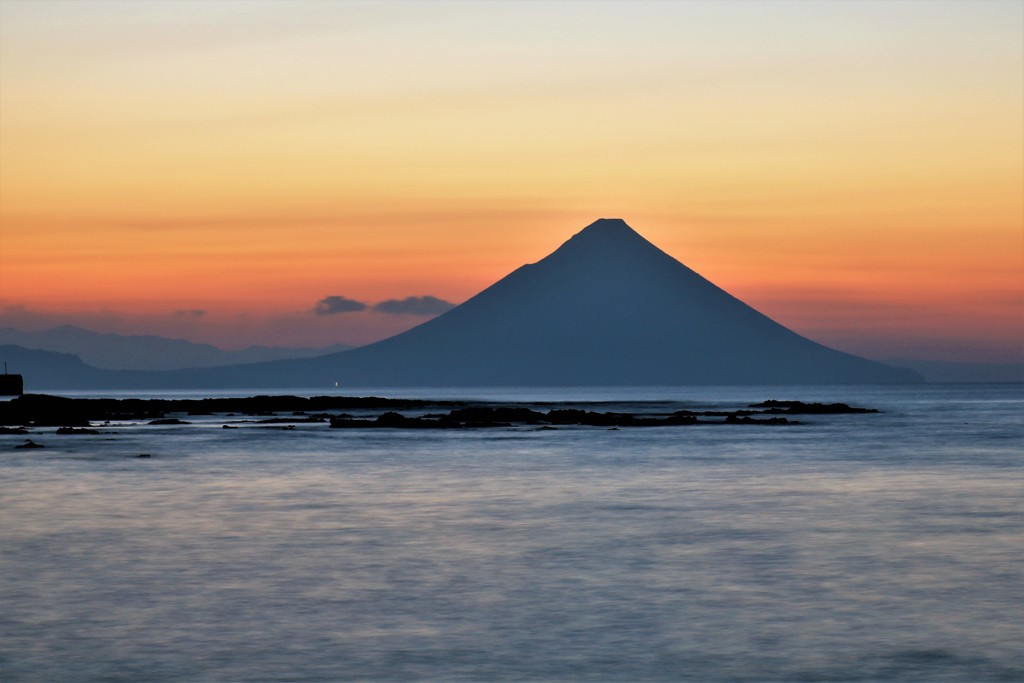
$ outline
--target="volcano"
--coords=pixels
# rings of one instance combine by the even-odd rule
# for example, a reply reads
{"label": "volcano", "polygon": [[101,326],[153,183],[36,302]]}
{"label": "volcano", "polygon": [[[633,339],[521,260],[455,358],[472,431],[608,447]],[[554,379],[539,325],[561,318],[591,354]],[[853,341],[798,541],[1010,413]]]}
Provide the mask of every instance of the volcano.
{"label": "volcano", "polygon": [[825,347],[782,326],[731,295],[656,247],[619,219],[600,219],[588,226],[539,262],[525,265],[457,307],[402,334],[356,349],[312,359],[282,361],[178,373],[181,384],[204,386],[371,386],[505,386],[900,383],[921,381],[919,375]]}

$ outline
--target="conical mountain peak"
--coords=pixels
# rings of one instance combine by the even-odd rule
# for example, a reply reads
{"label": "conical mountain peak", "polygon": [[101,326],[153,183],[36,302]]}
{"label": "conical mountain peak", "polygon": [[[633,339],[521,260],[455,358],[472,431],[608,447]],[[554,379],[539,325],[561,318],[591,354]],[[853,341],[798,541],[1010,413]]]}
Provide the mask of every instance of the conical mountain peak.
{"label": "conical mountain peak", "polygon": [[633,232],[633,230],[622,218],[601,218],[588,225],[582,232],[600,232],[623,231],[628,231]]}
{"label": "conical mountain peak", "polygon": [[662,257],[667,256],[627,224],[624,220],[617,218],[600,218],[574,235],[542,262],[553,260],[560,263],[566,260],[576,261],[583,259],[605,263],[620,261],[624,259],[649,258],[656,255]]}
{"label": "conical mountain peak", "polygon": [[[490,386],[748,384],[879,383],[916,381],[918,376],[824,347],[780,325],[734,297],[652,244],[619,218],[602,218],[582,229],[547,257],[518,269],[450,311],[401,334],[364,347],[316,359],[266,364],[266,373],[254,381],[255,366],[249,366],[245,382],[308,384],[339,381],[350,386]],[[287,381],[272,374],[287,371]]]}
{"label": "conical mountain peak", "polygon": [[829,349],[796,334],[744,304],[651,243],[620,218],[600,218],[578,232],[547,257],[515,271],[456,308],[403,334],[338,356],[337,372],[350,381],[369,384],[502,385],[633,385],[879,382],[907,381],[912,378],[885,366]]}
{"label": "conical mountain peak", "polygon": [[589,225],[571,238],[574,239],[578,238],[595,239],[621,239],[629,237],[642,239],[642,237],[622,219],[618,218],[600,218]]}

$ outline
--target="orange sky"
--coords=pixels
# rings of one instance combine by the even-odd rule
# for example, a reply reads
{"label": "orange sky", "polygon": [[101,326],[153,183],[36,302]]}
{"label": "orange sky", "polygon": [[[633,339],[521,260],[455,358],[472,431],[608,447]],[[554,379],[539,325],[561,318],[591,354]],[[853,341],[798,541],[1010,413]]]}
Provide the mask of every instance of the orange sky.
{"label": "orange sky", "polygon": [[152,332],[234,347],[250,344],[314,345],[369,342],[423,321],[422,317],[368,311],[317,316],[317,301],[334,294],[365,302],[429,295],[459,303],[525,262],[537,261],[598,216],[618,216],[687,265],[784,324],[834,347],[875,357],[909,356],[970,360],[1024,360],[1024,5],[1018,2],[421,3],[403,2],[117,2],[0,0],[0,323],[29,328],[69,322],[101,331]]}

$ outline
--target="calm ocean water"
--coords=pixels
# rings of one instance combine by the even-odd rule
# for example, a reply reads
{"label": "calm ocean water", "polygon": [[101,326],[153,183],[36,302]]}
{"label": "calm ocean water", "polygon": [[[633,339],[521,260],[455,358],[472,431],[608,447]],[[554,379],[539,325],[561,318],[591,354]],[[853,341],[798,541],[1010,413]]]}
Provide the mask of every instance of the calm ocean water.
{"label": "calm ocean water", "polygon": [[0,680],[7,681],[923,681],[1024,681],[1024,386],[962,385],[906,387],[794,387],[361,391],[359,395],[516,400],[608,400],[634,411],[741,405],[770,398],[835,401],[880,408],[883,414],[806,417],[802,426],[447,431],[333,430],[322,424],[299,425],[292,431],[246,424],[225,431],[223,417],[206,417],[186,426],[112,425],[100,436],[59,436],[47,428],[32,436],[45,450],[13,450],[25,436],[0,436]]}

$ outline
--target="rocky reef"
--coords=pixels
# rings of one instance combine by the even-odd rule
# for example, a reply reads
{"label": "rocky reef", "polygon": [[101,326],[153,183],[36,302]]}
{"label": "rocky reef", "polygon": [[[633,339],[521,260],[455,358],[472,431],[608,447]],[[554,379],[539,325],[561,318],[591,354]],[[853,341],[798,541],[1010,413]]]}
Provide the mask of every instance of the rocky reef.
{"label": "rocky reef", "polygon": [[336,397],[259,396],[243,398],[151,399],[74,398],[29,394],[0,404],[0,429],[9,434],[25,434],[28,428],[58,427],[57,434],[98,434],[90,428],[99,423],[131,422],[153,426],[172,427],[192,424],[195,418],[226,416],[236,423],[293,428],[297,424],[323,424],[339,429],[456,429],[530,427],[553,429],[571,427],[630,428],[703,425],[747,425],[780,426],[801,424],[791,416],[877,413],[876,409],[855,407],[842,403],[829,404],[771,400],[731,410],[671,410],[679,404],[620,404],[616,407],[639,407],[638,412],[594,410],[607,404],[589,402],[496,404],[485,402],[417,400],[373,397]]}

